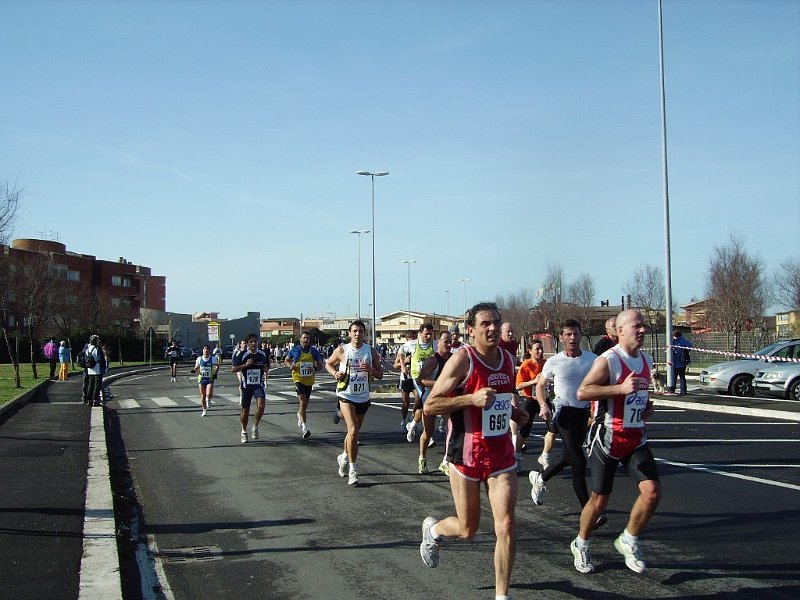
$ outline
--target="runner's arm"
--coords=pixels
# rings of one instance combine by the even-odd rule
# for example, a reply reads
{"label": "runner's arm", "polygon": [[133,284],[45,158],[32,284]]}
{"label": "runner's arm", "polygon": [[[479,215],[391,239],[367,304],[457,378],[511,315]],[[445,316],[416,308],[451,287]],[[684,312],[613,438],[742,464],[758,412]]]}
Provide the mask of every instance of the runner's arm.
{"label": "runner's arm", "polygon": [[441,374],[436,381],[430,394],[423,407],[424,414],[429,415],[444,414],[468,406],[475,406],[486,407],[494,403],[495,391],[491,388],[487,387],[470,394],[451,397],[450,394],[456,390],[458,386],[465,378],[469,369],[469,355],[465,352],[453,355],[445,364]]}
{"label": "runner's arm", "polygon": [[631,372],[621,384],[609,385],[610,375],[610,370],[608,360],[601,356],[595,360],[589,372],[586,376],[578,389],[577,394],[578,399],[582,401],[592,401],[607,398],[618,395],[626,395],[638,390],[638,378]]}

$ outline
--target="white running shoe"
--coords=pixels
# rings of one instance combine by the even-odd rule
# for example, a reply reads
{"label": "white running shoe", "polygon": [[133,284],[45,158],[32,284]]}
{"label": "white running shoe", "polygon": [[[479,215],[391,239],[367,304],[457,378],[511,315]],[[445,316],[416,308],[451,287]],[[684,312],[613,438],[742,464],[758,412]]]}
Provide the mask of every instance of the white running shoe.
{"label": "white running shoe", "polygon": [[430,437],[427,446],[427,448],[431,448],[436,446],[437,444],[433,437]]}
{"label": "white running shoe", "polygon": [[449,465],[445,458],[443,460],[437,469],[441,472],[446,476],[449,477]]}
{"label": "white running shoe", "polygon": [[646,564],[642,557],[637,544],[627,544],[623,538],[624,534],[620,534],[620,536],[615,540],[614,545],[618,552],[624,557],[626,566],[631,570],[637,573],[643,573],[646,569]]}
{"label": "white running shoe", "polygon": [[590,551],[589,547],[581,548],[578,547],[575,539],[573,539],[570,545],[570,548],[574,558],[574,565],[577,571],[581,573],[590,573],[594,571],[594,567],[591,561]]}
{"label": "white running shoe", "polygon": [[410,443],[414,441],[416,434],[416,423],[412,420],[407,423],[406,428],[407,433],[406,437],[408,442]]}
{"label": "white running shoe", "polygon": [[338,473],[340,477],[345,477],[347,473],[348,460],[346,454],[337,454]]}
{"label": "white running shoe", "polygon": [[358,475],[356,471],[351,471],[349,472],[348,481],[348,485],[357,486],[358,484]]}
{"label": "white running shoe", "polygon": [[549,465],[549,458],[546,458],[542,455],[540,455],[537,460],[537,462],[541,465],[543,469],[547,469]]}
{"label": "white running shoe", "polygon": [[259,427],[254,425],[253,427],[252,425],[252,439],[257,440],[255,439],[259,439]]}
{"label": "white running shoe", "polygon": [[301,428],[301,432],[303,439],[310,437],[311,433],[304,423],[303,423]]}
{"label": "white running shoe", "polygon": [[531,495],[534,504],[539,505],[543,504],[544,497],[546,490],[546,486],[543,480],[540,472],[534,471],[529,472],[529,480],[532,484]]}
{"label": "white running shoe", "polygon": [[207,409],[203,408],[205,409],[202,409],[202,413],[201,416],[204,417],[207,415]]}
{"label": "white running shoe", "polygon": [[433,526],[437,521],[434,517],[429,516],[423,521],[422,528],[422,541],[420,547],[420,553],[423,563],[430,568],[435,568],[439,562],[439,546],[438,542],[432,535],[430,531]]}
{"label": "white running shoe", "polygon": [[241,442],[242,444],[247,443],[248,440],[246,431],[242,431],[241,434]]}

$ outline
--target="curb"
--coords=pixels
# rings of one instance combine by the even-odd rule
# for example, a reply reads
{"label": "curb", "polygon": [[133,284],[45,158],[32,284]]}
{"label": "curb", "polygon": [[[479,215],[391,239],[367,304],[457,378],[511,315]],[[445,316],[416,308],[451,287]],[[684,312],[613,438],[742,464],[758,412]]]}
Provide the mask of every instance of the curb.
{"label": "curb", "polygon": [[787,411],[736,406],[705,404],[662,399],[658,397],[657,402],[659,406],[692,410],[700,410],[706,412],[711,412],[747,416],[772,418],[800,422],[800,414]]}
{"label": "curb", "polygon": [[9,417],[27,404],[30,400],[39,390],[39,389],[50,381],[49,379],[44,379],[33,387],[14,398],[0,407],[0,424]]}

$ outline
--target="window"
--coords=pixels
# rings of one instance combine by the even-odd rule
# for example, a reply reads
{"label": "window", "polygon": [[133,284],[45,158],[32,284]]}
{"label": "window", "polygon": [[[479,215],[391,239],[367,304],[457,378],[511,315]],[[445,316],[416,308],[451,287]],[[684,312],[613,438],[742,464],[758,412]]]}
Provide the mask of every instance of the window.
{"label": "window", "polygon": [[67,273],[67,280],[73,282],[80,282],[80,272],[78,271],[69,270]]}
{"label": "window", "polygon": [[115,275],[113,276],[112,277],[112,286],[121,286],[122,284],[122,280],[121,276]]}

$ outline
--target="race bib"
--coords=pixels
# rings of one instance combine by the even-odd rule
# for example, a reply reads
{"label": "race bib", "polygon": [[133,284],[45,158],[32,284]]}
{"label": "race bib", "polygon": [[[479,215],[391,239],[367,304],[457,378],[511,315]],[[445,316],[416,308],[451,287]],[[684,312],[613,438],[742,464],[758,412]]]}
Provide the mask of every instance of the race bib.
{"label": "race bib", "polygon": [[490,407],[483,409],[482,420],[482,433],[484,437],[494,437],[506,434],[509,430],[512,412],[512,393],[497,393],[494,402]]}
{"label": "race bib", "polygon": [[369,390],[368,385],[369,387],[368,375],[365,373],[351,373],[350,382],[351,391],[353,395],[361,395],[367,393]]}
{"label": "race bib", "polygon": [[314,364],[309,362],[301,362],[298,363],[300,375],[303,377],[311,377],[314,373]]}
{"label": "race bib", "polygon": [[210,378],[211,376],[211,367],[207,366],[201,366],[200,369],[200,377],[206,379]]}
{"label": "race bib", "polygon": [[623,418],[623,427],[627,429],[639,429],[644,428],[643,414],[647,406],[649,395],[647,390],[640,390],[627,396],[626,395]]}
{"label": "race bib", "polygon": [[260,369],[246,369],[245,381],[247,386],[260,385],[261,383],[261,373]]}

